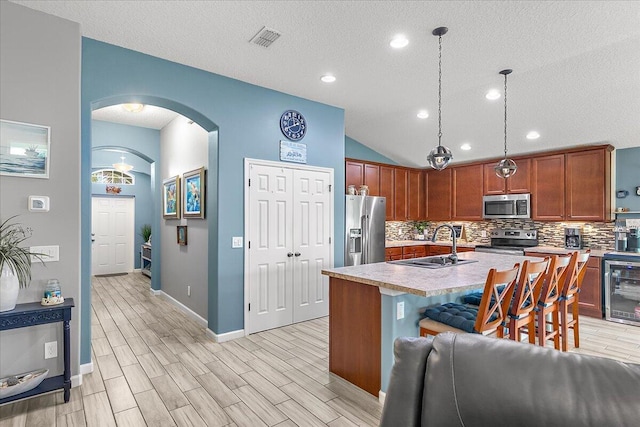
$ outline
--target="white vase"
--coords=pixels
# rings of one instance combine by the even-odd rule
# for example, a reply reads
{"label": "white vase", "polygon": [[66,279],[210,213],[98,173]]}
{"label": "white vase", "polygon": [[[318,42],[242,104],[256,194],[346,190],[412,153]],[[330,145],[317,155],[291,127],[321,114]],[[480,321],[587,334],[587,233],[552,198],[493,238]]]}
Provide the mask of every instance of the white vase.
{"label": "white vase", "polygon": [[19,283],[18,278],[10,267],[4,264],[0,273],[0,312],[12,310],[15,308],[19,292]]}

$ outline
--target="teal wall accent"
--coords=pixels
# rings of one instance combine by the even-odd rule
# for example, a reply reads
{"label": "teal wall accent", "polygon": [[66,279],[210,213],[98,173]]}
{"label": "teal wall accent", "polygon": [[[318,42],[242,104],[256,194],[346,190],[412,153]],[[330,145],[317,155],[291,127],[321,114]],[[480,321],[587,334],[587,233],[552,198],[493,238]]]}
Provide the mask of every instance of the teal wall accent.
{"label": "teal wall accent", "polygon": [[616,186],[615,191],[621,190],[625,190],[630,193],[626,198],[616,199],[615,208],[622,207],[628,208],[632,211],[640,211],[640,196],[636,196],[636,187],[640,186],[640,147],[629,148],[616,150]]}
{"label": "teal wall accent", "polygon": [[[209,265],[209,328],[217,334],[241,330],[244,326],[244,252],[231,249],[232,236],[244,236],[244,157],[278,161],[280,139],[279,118],[284,110],[295,109],[304,115],[308,123],[307,135],[301,142],[307,144],[308,165],[334,168],[335,189],[344,187],[344,110],[271,90],[83,37],[82,62],[82,161],[81,174],[86,177],[90,174],[91,156],[91,109],[123,102],[141,102],[171,109],[193,120],[210,133],[209,166],[213,170],[218,165],[217,174],[209,174],[207,219],[210,232]],[[82,314],[83,333],[80,359],[85,363],[90,359],[90,303],[90,215],[84,214],[81,232],[82,248],[82,296],[87,308]],[[344,198],[340,191],[335,193],[335,236],[342,236],[344,227]],[[82,212],[89,212],[91,188],[83,179],[82,194]],[[343,260],[343,245],[335,245],[334,260]],[[152,172],[155,188],[162,179],[156,166]],[[154,205],[159,206],[159,201],[154,199]],[[158,277],[153,269],[152,278]]]}
{"label": "teal wall accent", "polygon": [[361,143],[347,136],[345,138],[345,157],[349,158],[362,160],[388,164],[397,165],[397,163],[390,159],[369,148]]}

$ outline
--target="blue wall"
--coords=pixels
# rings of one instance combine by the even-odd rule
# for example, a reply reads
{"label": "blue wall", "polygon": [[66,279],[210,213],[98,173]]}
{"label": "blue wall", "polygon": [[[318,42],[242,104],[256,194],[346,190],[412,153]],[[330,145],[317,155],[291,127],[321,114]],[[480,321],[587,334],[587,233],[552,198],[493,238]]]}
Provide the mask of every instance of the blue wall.
{"label": "blue wall", "polygon": [[389,164],[396,165],[397,163],[390,159],[369,148],[357,141],[347,136],[345,139],[345,157],[349,158],[362,160]]}
{"label": "blue wall", "polygon": [[[244,229],[244,157],[277,161],[279,154],[279,141],[283,139],[279,126],[279,119],[284,110],[295,109],[304,115],[308,123],[307,134],[302,142],[307,144],[308,164],[334,168],[335,189],[344,187],[344,110],[249,84],[90,39],[84,38],[82,56],[82,175],[90,175],[91,155],[91,110],[95,108],[125,102],[138,101],[171,109],[193,120],[210,132],[210,139],[217,140],[217,150],[210,150],[209,166],[212,171],[218,165],[215,211],[207,216],[210,233],[216,233],[217,248],[210,247],[210,264],[217,266],[209,276],[209,328],[218,334],[244,329],[244,279],[243,251],[231,249],[232,236],[242,236]],[[83,331],[90,329],[90,223],[90,186],[82,186],[82,254],[82,293],[83,299],[81,364],[90,361],[90,336]],[[335,236],[342,236],[344,225],[344,198],[340,191],[335,193]],[[343,245],[335,245],[334,260],[343,260]],[[156,187],[163,177],[156,177]]]}
{"label": "blue wall", "polygon": [[626,198],[620,199],[616,199],[616,207],[624,207],[628,208],[632,211],[640,211],[640,196],[636,196],[636,187],[640,186],[640,147],[629,148],[616,150],[616,191],[621,190],[625,190],[630,193]]}

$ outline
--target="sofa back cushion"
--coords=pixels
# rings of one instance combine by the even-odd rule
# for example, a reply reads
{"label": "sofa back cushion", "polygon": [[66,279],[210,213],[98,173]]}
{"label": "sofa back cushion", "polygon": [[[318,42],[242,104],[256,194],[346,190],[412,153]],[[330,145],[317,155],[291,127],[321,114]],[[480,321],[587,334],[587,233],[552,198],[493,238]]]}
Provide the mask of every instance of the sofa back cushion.
{"label": "sofa back cushion", "polygon": [[428,357],[425,375],[421,423],[422,427],[475,426],[570,426],[637,426],[640,419],[640,365],[627,364],[607,359],[563,352],[552,349],[472,334],[441,333],[434,340],[432,350]]}

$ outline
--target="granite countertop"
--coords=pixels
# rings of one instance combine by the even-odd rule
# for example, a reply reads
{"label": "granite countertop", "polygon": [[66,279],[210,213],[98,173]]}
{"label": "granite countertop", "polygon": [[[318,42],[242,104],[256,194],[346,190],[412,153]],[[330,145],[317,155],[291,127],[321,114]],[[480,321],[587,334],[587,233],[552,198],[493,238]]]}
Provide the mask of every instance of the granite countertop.
{"label": "granite countertop", "polygon": [[[570,253],[574,251],[574,249],[562,248],[550,246],[535,246],[537,247],[525,248],[526,252],[534,253],[535,252],[557,254],[561,255]],[[598,257],[603,257],[605,253],[608,253],[612,251],[595,249],[591,249],[591,256]],[[579,250],[582,252],[586,251],[588,248]]]}
{"label": "granite countertop", "polygon": [[476,260],[476,262],[453,267],[434,269],[416,267],[387,263],[386,262],[345,267],[323,269],[322,274],[332,277],[397,291],[409,293],[421,296],[432,296],[483,288],[489,269],[494,268],[504,270],[512,268],[515,263],[522,264],[525,259],[538,260],[540,258],[506,255],[495,256],[495,254],[472,252],[466,252],[459,258],[464,259]]}

